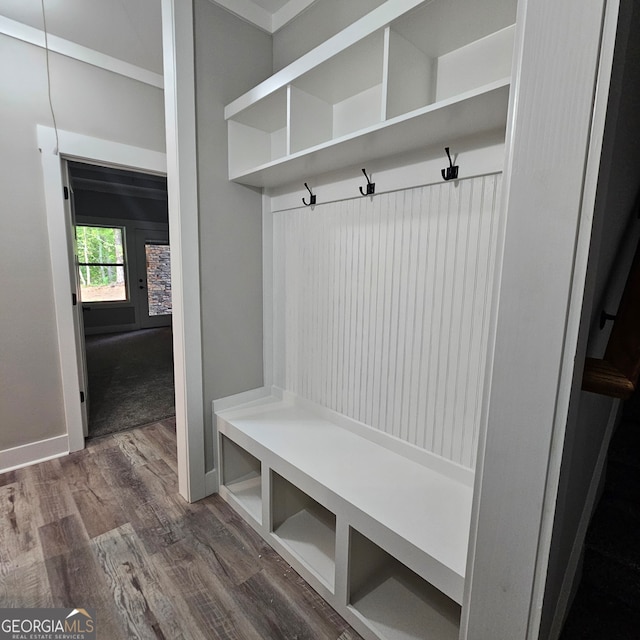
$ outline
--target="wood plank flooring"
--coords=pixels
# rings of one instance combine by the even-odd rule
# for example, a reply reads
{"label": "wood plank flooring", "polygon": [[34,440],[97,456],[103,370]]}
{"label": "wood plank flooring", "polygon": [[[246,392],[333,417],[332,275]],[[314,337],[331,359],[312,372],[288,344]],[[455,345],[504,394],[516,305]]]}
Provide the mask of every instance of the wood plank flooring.
{"label": "wood plank flooring", "polygon": [[90,607],[96,609],[98,637],[107,640],[147,639],[248,640],[359,640],[360,636],[307,585],[305,581],[216,495],[191,505],[178,496],[177,485],[174,422],[169,420],[89,441],[85,451],[0,475],[0,607]]}

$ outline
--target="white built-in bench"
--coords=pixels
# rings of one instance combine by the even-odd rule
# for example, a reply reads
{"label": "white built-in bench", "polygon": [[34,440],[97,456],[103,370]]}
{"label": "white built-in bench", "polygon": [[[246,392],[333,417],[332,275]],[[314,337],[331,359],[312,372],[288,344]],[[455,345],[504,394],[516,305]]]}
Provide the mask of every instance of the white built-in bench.
{"label": "white built-in bench", "polygon": [[220,494],[341,614],[365,637],[393,640],[413,638],[446,639],[458,637],[472,503],[472,472],[459,466],[330,411],[289,396],[271,395],[236,406],[216,410],[220,457]]}

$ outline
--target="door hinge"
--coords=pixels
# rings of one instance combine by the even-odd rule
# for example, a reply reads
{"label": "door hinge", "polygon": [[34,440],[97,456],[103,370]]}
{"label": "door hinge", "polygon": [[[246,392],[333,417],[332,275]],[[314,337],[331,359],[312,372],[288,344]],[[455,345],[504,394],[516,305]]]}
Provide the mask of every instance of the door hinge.
{"label": "door hinge", "polygon": [[67,186],[65,186],[63,187],[64,195],[64,199],[67,200],[69,199],[69,190]]}
{"label": "door hinge", "polygon": [[75,306],[77,305],[77,295],[76,293],[72,293],[72,305]]}
{"label": "door hinge", "polygon": [[81,403],[84,403],[85,401],[85,395],[84,391],[80,391],[80,399]]}

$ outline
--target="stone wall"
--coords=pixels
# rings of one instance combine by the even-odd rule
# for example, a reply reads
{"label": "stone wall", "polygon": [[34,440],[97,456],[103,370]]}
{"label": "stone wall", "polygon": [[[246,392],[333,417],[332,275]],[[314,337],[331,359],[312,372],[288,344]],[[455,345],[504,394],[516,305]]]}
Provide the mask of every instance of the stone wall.
{"label": "stone wall", "polygon": [[147,282],[149,309],[149,315],[154,316],[171,314],[172,310],[171,291],[171,282],[170,249],[169,245],[151,244],[145,246],[146,253],[147,271]]}

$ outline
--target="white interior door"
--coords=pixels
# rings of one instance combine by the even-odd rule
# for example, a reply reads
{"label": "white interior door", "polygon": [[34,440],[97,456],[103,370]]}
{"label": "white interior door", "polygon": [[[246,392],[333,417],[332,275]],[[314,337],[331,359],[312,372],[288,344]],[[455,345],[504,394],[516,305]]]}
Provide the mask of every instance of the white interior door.
{"label": "white interior door", "polygon": [[137,229],[136,234],[136,252],[137,276],[131,284],[138,289],[138,309],[141,328],[147,328],[171,325],[172,314],[170,251],[168,232],[164,231]]}
{"label": "white interior door", "polygon": [[71,299],[73,307],[73,315],[74,329],[77,348],[76,347],[80,395],[82,423],[84,438],[88,435],[89,398],[88,391],[88,374],[86,360],[85,338],[81,298],[80,281],[78,267],[77,247],[75,231],[76,226],[73,193],[70,183],[68,168],[66,161],[64,161],[63,172],[63,178],[65,194],[65,218],[67,222],[67,236],[70,240],[70,250],[69,257],[71,264]]}

